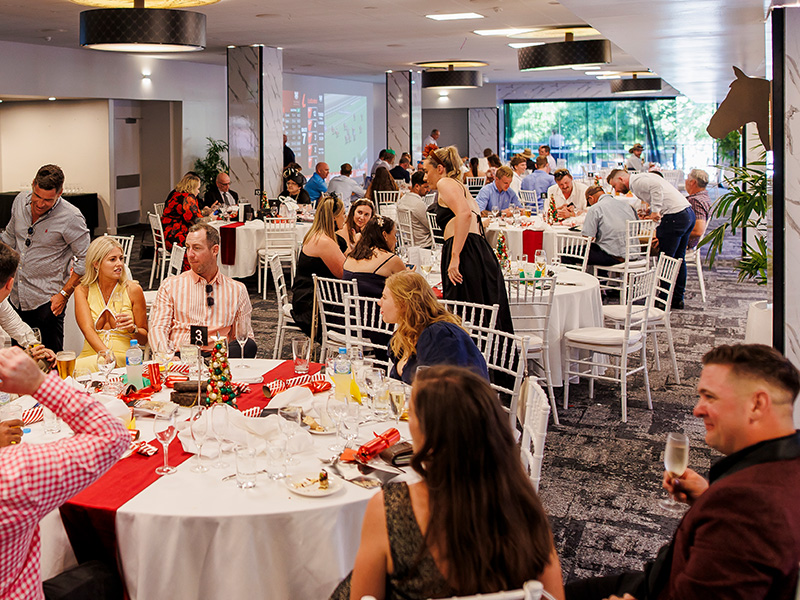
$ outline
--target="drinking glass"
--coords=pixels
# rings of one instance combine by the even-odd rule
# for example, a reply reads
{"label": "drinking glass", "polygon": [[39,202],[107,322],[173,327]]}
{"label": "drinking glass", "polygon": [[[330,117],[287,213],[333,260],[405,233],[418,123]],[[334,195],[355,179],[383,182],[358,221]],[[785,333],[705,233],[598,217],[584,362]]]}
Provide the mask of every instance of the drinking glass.
{"label": "drinking glass", "polygon": [[492,207],[491,212],[492,216],[494,220],[497,220],[500,213],[499,207],[495,205],[495,206]]}
{"label": "drinking glass", "polygon": [[225,439],[225,435],[227,431],[228,418],[227,405],[220,403],[216,403],[210,407],[211,428],[218,445],[218,456],[216,461],[211,467],[219,469],[229,466],[222,458],[222,444]]}
{"label": "drinking glass", "polygon": [[[384,370],[376,368],[371,368],[366,370],[364,378],[369,399],[369,408],[374,410],[375,406],[375,397],[384,381]],[[366,422],[372,420],[371,415],[367,414],[365,417]]]}
{"label": "drinking glass", "polygon": [[109,392],[109,387],[108,382],[110,374],[116,366],[116,356],[112,350],[107,349],[97,353],[97,362],[98,370],[103,374],[103,391]]}
{"label": "drinking glass", "polygon": [[286,456],[287,441],[283,436],[268,441],[266,451],[266,468],[268,477],[273,480],[277,480],[285,477],[287,475],[285,466],[287,455]]}
{"label": "drinking glass", "polygon": [[199,352],[199,347],[189,344],[180,346],[181,361],[189,365],[189,376],[191,380],[197,379],[199,376],[198,362]]}
{"label": "drinking glass", "polygon": [[383,421],[388,420],[390,408],[390,398],[389,385],[385,383],[378,387],[372,407],[376,418],[379,421]]}
{"label": "drinking glass", "polygon": [[167,475],[175,472],[177,468],[168,466],[168,447],[176,435],[177,431],[175,425],[176,411],[172,411],[168,414],[156,414],[154,422],[154,432],[156,437],[163,447],[164,453],[164,465],[158,468],[154,471],[159,475]]}
{"label": "drinking glass", "polygon": [[389,386],[389,398],[394,409],[396,424],[399,424],[399,420],[404,411],[406,403],[405,387],[400,381],[393,381]]}
{"label": "drinking glass", "polygon": [[43,406],[44,430],[46,434],[54,434],[61,431],[61,418],[49,409]]}
{"label": "drinking glass", "polygon": [[256,486],[257,471],[256,456],[256,450],[246,445],[237,445],[235,450],[236,466],[236,483],[239,488],[244,489],[249,489]]}
{"label": "drinking glass", "polygon": [[353,447],[358,435],[360,419],[360,406],[355,403],[350,403],[345,405],[344,415],[342,419],[342,427],[343,435],[346,441],[346,446]]}
{"label": "drinking glass", "polygon": [[[687,436],[680,433],[672,432],[667,435],[666,446],[664,456],[664,463],[666,471],[674,478],[678,478],[685,472],[688,465],[689,451],[689,441]],[[659,501],[659,506],[665,510],[675,513],[682,512],[685,508],[682,504],[675,501],[670,497]]]}
{"label": "drinking glass", "polygon": [[61,351],[56,354],[56,360],[59,377],[63,380],[73,375],[76,361],[76,353],[72,351]]}
{"label": "drinking glass", "polygon": [[190,422],[190,432],[197,449],[195,464],[190,471],[200,473],[208,471],[208,467],[203,464],[202,455],[202,448],[206,441],[209,427],[207,407],[200,405],[195,405],[191,407]]}
{"label": "drinking glass", "polygon": [[247,325],[240,323],[236,325],[235,334],[236,340],[240,348],[240,361],[239,368],[250,368],[244,356],[244,347],[249,337],[249,333]]}
{"label": "drinking glass", "polygon": [[346,411],[347,403],[337,400],[334,394],[330,393],[328,398],[327,405],[327,411],[336,428],[337,435],[336,442],[329,447],[332,452],[341,453],[344,449],[344,444],[338,440],[343,437],[342,435],[342,420]]}
{"label": "drinking glass", "polygon": [[294,457],[291,448],[291,440],[300,428],[301,416],[301,408],[294,406],[287,406],[278,410],[278,415],[282,418],[279,423],[281,431],[287,437],[287,449],[289,456],[286,465],[295,465],[300,462]]}
{"label": "drinking glass", "polygon": [[540,249],[541,250],[536,250],[534,256],[535,270],[542,274],[546,273],[547,259],[547,255],[544,250]]}
{"label": "drinking glass", "polygon": [[292,339],[292,347],[294,370],[296,374],[306,374],[309,370],[309,361],[311,345],[310,339],[305,337],[301,337]]}

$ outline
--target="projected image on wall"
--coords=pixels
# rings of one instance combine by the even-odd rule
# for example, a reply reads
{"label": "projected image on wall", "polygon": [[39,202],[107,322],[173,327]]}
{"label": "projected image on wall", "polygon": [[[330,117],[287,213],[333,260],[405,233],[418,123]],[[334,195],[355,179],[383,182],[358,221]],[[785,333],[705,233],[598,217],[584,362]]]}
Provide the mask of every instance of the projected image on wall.
{"label": "projected image on wall", "polygon": [[325,117],[324,140],[325,158],[330,167],[332,172],[337,172],[340,165],[346,162],[353,165],[353,176],[364,174],[368,166],[368,155],[367,99],[363,96],[357,96],[337,94],[324,94]]}

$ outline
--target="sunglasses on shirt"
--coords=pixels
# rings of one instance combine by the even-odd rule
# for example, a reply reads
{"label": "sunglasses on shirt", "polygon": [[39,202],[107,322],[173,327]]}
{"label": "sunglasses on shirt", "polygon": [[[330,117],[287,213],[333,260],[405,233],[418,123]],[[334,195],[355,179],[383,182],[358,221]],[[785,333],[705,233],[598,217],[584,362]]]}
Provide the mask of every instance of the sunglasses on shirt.
{"label": "sunglasses on shirt", "polygon": [[209,307],[213,307],[214,305],[214,299],[211,295],[213,292],[213,285],[211,284],[206,284],[205,289],[207,295],[206,300],[207,306]]}

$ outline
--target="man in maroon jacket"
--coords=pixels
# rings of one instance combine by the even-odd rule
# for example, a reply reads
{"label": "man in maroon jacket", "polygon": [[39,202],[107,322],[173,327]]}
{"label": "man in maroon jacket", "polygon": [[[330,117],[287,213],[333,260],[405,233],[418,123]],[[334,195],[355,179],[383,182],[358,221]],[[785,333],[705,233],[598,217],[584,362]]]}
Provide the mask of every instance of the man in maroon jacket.
{"label": "man in maroon jacket", "polygon": [[672,540],[642,572],[575,582],[566,587],[567,599],[595,598],[652,600],[659,599],[795,599],[800,558],[800,434],[794,429],[792,406],[800,388],[800,377],[796,368],[775,350],[764,345],[735,345],[716,348],[703,357],[703,369],[698,386],[699,398],[693,413],[705,423],[706,443],[727,456],[711,467],[709,483],[690,468],[678,479],[665,472],[663,486],[674,498],[690,505]]}

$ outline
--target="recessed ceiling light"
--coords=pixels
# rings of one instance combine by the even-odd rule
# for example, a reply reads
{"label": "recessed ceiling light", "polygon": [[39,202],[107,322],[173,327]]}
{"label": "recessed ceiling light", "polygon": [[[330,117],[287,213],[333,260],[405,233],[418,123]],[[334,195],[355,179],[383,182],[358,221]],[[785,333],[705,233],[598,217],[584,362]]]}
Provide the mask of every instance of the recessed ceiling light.
{"label": "recessed ceiling light", "polygon": [[456,68],[471,68],[488,66],[488,63],[481,61],[457,60],[441,60],[437,61],[432,61],[413,63],[417,66],[425,68],[440,68],[447,69],[451,67]]}
{"label": "recessed ceiling light", "polygon": [[533,28],[507,28],[505,29],[474,30],[473,33],[483,36],[512,36],[517,35],[531,31],[536,30]]}
{"label": "recessed ceiling light", "polygon": [[438,92],[440,97],[445,97],[449,96],[449,91],[445,90],[442,90]]}
{"label": "recessed ceiling light", "polygon": [[227,47],[228,49],[232,49],[236,47],[233,45],[228,45]]}
{"label": "recessed ceiling light", "polygon": [[616,74],[618,75],[606,75],[596,76],[597,79],[601,80],[605,80],[620,79],[622,75]]}
{"label": "recessed ceiling light", "polygon": [[51,101],[55,101],[56,99],[56,97],[49,97],[48,100]]}
{"label": "recessed ceiling light", "polygon": [[[619,73],[620,72],[614,70],[598,70],[595,72],[591,74],[597,76],[618,75]],[[588,68],[585,70],[589,70]]]}
{"label": "recessed ceiling light", "polygon": [[483,17],[485,16],[472,12],[469,13],[455,13],[433,14],[426,15],[426,19],[427,18],[438,21],[456,20],[479,19],[485,18]]}
{"label": "recessed ceiling light", "polygon": [[508,46],[515,49],[534,46],[543,45],[546,43],[544,42],[518,42],[514,43],[509,43]]}

